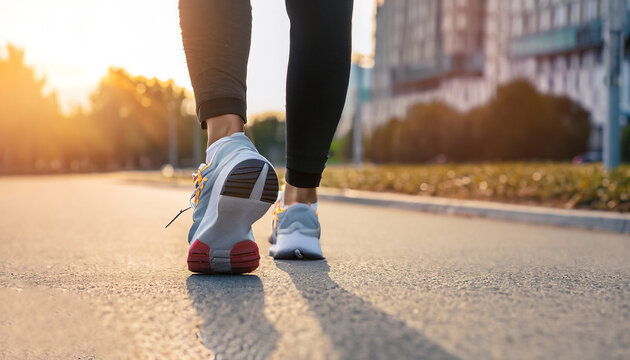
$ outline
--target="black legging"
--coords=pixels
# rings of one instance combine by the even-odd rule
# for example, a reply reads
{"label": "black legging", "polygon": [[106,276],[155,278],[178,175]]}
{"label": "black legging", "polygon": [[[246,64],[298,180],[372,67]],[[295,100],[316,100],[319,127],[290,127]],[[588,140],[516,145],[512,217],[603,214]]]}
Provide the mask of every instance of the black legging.
{"label": "black legging", "polygon": [[[287,12],[291,21],[290,40],[290,52],[287,79],[286,112],[287,144],[286,155],[287,164],[286,181],[293,186],[310,188],[318,186],[325,166],[330,145],[344,105],[350,69],[352,0],[285,0]],[[198,116],[203,128],[206,119],[225,114],[238,114],[246,123],[246,75],[251,37],[251,6],[249,0],[180,0],[179,4],[183,43],[196,100]]]}

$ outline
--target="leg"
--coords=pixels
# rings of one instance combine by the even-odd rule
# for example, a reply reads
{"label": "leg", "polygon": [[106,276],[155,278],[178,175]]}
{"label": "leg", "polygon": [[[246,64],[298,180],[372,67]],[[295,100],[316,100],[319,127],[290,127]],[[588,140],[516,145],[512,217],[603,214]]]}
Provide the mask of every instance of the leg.
{"label": "leg", "polygon": [[291,22],[290,43],[290,54],[287,79],[287,163],[285,201],[287,205],[296,202],[312,203],[317,200],[316,193],[327,158],[328,151],[344,105],[350,69],[352,0],[320,0],[316,1],[286,0],[287,11]]}
{"label": "leg", "polygon": [[286,185],[282,200],[274,212],[269,254],[277,259],[323,259],[320,243],[321,229],[317,213],[317,196],[316,189],[319,184],[331,142],[339,120],[346,96],[350,66],[352,0],[285,0],[288,14],[291,22],[289,63],[287,78],[287,160]]}
{"label": "leg", "polygon": [[270,206],[275,203],[278,192],[278,180],[272,165],[256,151],[255,147],[242,131],[246,116],[246,74],[251,35],[251,8],[249,0],[180,0],[180,18],[183,42],[197,105],[197,111],[202,127],[208,130],[209,147],[206,151],[206,161],[194,175],[195,191],[191,197],[191,206],[194,210],[193,221],[188,238],[190,244],[187,262],[190,271],[203,273],[238,273],[251,272],[259,266],[259,251],[250,226],[267,212]]}
{"label": "leg", "polygon": [[195,95],[198,116],[201,123],[201,127],[208,130],[208,146],[219,138],[243,131],[243,124],[246,120],[246,76],[251,37],[251,6],[249,0],[180,0],[179,6],[183,43],[192,84]]}

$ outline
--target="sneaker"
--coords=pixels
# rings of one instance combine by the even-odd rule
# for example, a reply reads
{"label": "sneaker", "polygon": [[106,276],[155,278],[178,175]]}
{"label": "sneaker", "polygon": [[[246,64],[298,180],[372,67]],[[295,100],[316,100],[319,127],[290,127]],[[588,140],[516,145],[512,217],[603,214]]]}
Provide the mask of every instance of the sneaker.
{"label": "sneaker", "polygon": [[282,201],[278,201],[278,205],[274,213],[274,217],[272,223],[272,234],[270,238],[271,245],[269,249],[269,255],[276,259],[324,259],[319,241],[321,230],[317,212],[310,205],[299,203],[293,204],[287,207],[283,207]]}
{"label": "sneaker", "polygon": [[249,139],[242,133],[237,133],[218,140],[217,149],[206,164],[202,164],[193,176],[196,189],[191,198],[191,206],[194,210],[193,222],[188,239],[190,246],[188,256],[188,267],[190,271],[200,273],[244,273],[254,271],[259,265],[260,254],[250,226],[262,216],[276,200],[278,195],[278,179],[273,167],[256,149]]}

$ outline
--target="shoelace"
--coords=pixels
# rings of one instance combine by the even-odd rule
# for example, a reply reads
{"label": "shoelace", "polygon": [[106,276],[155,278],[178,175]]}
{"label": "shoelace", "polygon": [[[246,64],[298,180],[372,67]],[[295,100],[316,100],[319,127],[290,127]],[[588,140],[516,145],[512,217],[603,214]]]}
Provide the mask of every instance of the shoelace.
{"label": "shoelace", "polygon": [[184,209],[181,209],[179,212],[165,227],[166,229],[170,225],[184,212],[196,206],[197,206],[199,198],[200,192],[203,188],[205,186],[205,182],[208,178],[203,178],[202,171],[206,169],[210,165],[203,163],[198,167],[198,171],[193,173],[192,176],[193,182],[195,186],[195,190],[190,198],[190,206]]}
{"label": "shoelace", "polygon": [[169,228],[167,227],[172,223],[184,212],[192,208],[191,207],[190,205],[188,208],[180,210],[178,214],[165,226],[165,228]]}

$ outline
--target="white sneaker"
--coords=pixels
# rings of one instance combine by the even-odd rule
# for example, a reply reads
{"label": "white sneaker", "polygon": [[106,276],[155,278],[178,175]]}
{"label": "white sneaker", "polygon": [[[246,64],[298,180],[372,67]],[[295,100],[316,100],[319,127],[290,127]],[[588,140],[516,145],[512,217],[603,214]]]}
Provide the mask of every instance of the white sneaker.
{"label": "white sneaker", "polygon": [[191,198],[191,206],[194,210],[193,220],[188,239],[190,246],[188,256],[188,267],[190,271],[201,273],[244,273],[254,271],[259,265],[260,254],[251,229],[252,224],[263,216],[276,199],[278,194],[278,179],[273,167],[256,149],[249,139],[242,132],[217,140],[222,142],[207,164],[202,164],[193,176],[196,188]]}
{"label": "white sneaker", "polygon": [[274,218],[272,224],[272,233],[270,238],[271,246],[268,254],[276,259],[324,259],[319,241],[321,233],[321,229],[316,210],[311,206],[307,204],[297,203],[284,208],[281,201],[280,200],[274,214]]}

